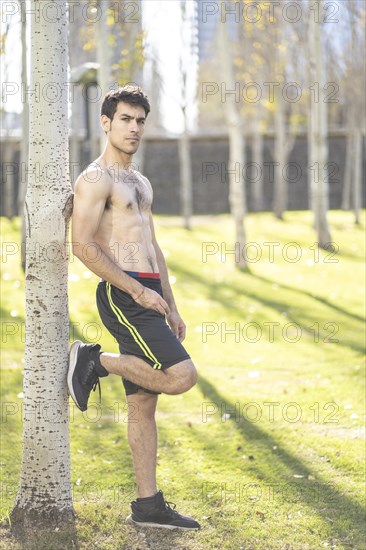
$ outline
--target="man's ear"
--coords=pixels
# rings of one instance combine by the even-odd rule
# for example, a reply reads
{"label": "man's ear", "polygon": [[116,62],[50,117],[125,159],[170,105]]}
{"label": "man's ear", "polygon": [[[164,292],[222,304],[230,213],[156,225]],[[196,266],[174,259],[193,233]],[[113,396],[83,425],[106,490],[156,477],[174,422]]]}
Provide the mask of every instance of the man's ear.
{"label": "man's ear", "polygon": [[102,115],[100,121],[101,119],[101,125],[105,133],[109,132],[110,130],[111,121],[109,117],[106,115]]}

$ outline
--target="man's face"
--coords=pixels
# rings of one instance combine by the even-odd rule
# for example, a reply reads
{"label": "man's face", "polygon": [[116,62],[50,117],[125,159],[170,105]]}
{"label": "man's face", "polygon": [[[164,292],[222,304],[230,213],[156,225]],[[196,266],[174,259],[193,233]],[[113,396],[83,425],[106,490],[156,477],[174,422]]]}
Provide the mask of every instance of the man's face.
{"label": "man's face", "polygon": [[103,115],[101,120],[103,129],[107,133],[107,137],[110,143],[118,150],[126,154],[133,155],[137,150],[144,131],[144,126],[146,118],[145,111],[143,107],[139,105],[131,105],[123,102],[119,102],[112,121],[107,116]]}

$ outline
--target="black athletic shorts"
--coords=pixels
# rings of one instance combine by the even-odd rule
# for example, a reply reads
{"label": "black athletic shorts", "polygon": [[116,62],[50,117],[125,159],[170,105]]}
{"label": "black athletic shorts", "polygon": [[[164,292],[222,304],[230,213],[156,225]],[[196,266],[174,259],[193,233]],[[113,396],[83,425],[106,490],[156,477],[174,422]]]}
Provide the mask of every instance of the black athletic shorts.
{"label": "black athletic shorts", "polygon": [[[103,323],[119,344],[119,350],[121,354],[133,355],[141,358],[155,369],[166,369],[182,361],[191,358],[165,321],[165,316],[154,310],[145,308],[134,301],[130,295],[105,281],[101,281],[98,285],[96,295],[98,310]],[[157,292],[162,296],[161,280],[159,274],[132,272],[126,271],[128,275],[138,279],[139,283]],[[156,392],[150,391],[122,378],[127,396],[133,394],[141,389],[148,393],[158,394]]]}

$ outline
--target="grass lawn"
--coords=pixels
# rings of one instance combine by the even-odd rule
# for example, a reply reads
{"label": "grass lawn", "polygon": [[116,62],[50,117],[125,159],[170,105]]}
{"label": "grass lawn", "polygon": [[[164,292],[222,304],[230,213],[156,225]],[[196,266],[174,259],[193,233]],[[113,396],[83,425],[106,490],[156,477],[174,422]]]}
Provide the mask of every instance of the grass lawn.
{"label": "grass lawn", "polygon": [[[156,216],[157,237],[166,256],[176,301],[189,329],[185,344],[200,372],[199,384],[184,396],[160,396],[157,418],[159,429],[158,482],[167,499],[176,503],[178,511],[197,517],[203,529],[196,533],[139,531],[123,523],[134,495],[133,469],[126,436],[126,412],[123,388],[117,376],[101,379],[102,401],[83,414],[70,402],[71,464],[78,541],[80,549],[212,549],[247,550],[364,549],[364,441],[365,396],[364,355],[364,227],[354,227],[351,213],[330,212],[329,219],[337,254],[317,250],[309,212],[289,212],[284,223],[276,220],[268,213],[248,215],[246,223],[250,272],[235,271],[233,259],[234,236],[230,217],[196,218],[193,231],[185,231],[177,218]],[[13,505],[20,470],[22,382],[24,339],[24,277],[19,266],[19,219],[2,221],[2,420],[1,461],[3,479],[1,518],[6,518]],[[100,324],[93,296],[98,279],[77,260],[71,258],[69,280],[71,337],[97,341],[110,351],[117,351],[116,343]],[[21,548],[2,523],[0,549]],[[28,548],[67,548],[51,538]],[[11,414],[4,414],[4,403],[12,403]]]}

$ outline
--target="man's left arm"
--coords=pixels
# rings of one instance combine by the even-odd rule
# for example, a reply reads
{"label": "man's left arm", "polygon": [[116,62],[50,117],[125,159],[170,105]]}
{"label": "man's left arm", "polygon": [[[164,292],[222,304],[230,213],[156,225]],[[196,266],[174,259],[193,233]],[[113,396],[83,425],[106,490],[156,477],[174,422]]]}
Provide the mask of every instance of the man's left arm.
{"label": "man's left arm", "polygon": [[170,310],[167,315],[167,319],[169,326],[181,343],[184,339],[186,334],[186,326],[179,314],[177,308],[169,281],[168,272],[164,256],[156,239],[152,217],[150,213],[150,225],[152,236],[152,240],[156,255],[161,281],[164,299],[167,303]]}

